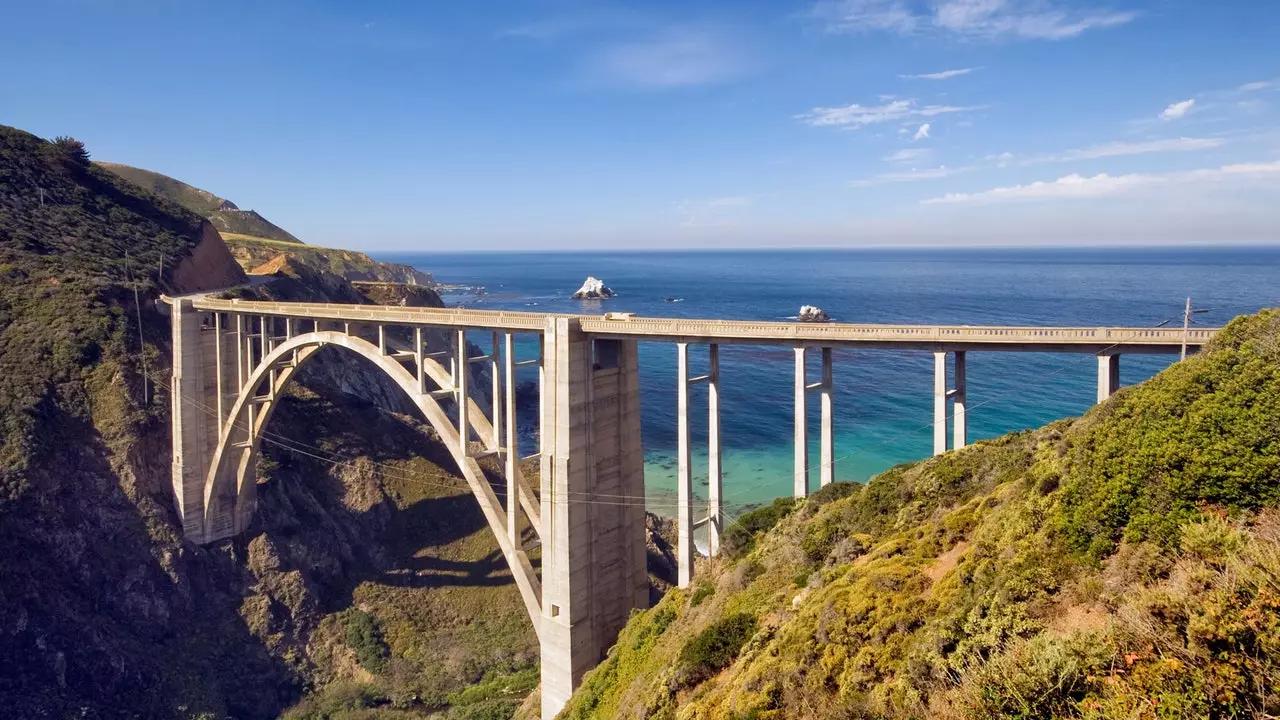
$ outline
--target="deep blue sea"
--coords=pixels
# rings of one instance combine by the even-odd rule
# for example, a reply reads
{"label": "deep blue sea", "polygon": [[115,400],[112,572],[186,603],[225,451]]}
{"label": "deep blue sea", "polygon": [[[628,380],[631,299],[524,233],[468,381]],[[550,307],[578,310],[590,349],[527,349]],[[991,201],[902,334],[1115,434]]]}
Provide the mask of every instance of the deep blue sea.
{"label": "deep blue sea", "polygon": [[[818,305],[838,321],[875,323],[1153,326],[1166,321],[1179,324],[1186,297],[1208,312],[1195,316],[1200,325],[1221,325],[1236,315],[1280,304],[1280,248],[1176,249],[1094,249],[834,250],[433,254],[382,253],[377,259],[412,264],[443,283],[485,286],[487,293],[446,292],[447,303],[479,308],[559,312],[631,311],[643,316],[777,320],[794,317],[802,304]],[[928,456],[932,446],[932,357],[929,353],[881,350],[836,351],[835,447],[837,479],[863,480],[895,464]],[[721,349],[723,443],[727,510],[736,515],[746,506],[790,493],[792,472],[792,350],[781,348],[726,346]],[[968,353],[968,405],[972,441],[1083,413],[1096,399],[1096,360],[1089,354]],[[641,346],[641,377],[646,477],[651,509],[669,515],[675,475],[675,346],[647,342]],[[1122,384],[1138,383],[1175,361],[1177,357],[1131,355],[1121,359]],[[705,388],[694,387],[694,467],[703,471],[696,487],[705,487]],[[569,297],[588,275],[596,275],[619,294],[615,299],[586,305]],[[812,485],[817,487],[817,402],[810,401]],[[695,374],[705,369],[705,349],[690,348]],[[819,353],[810,352],[811,379],[820,377]]]}

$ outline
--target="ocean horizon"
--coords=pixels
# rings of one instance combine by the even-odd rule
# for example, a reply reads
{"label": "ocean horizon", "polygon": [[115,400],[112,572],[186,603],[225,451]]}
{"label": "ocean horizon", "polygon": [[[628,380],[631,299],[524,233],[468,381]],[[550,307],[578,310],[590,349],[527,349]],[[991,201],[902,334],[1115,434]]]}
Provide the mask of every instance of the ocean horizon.
{"label": "ocean horizon", "polygon": [[[413,265],[445,285],[467,288],[441,294],[450,306],[556,313],[633,312],[640,316],[754,320],[793,319],[801,305],[818,305],[840,322],[995,325],[1153,326],[1180,322],[1187,297],[1203,312],[1195,316],[1198,326],[1221,326],[1237,315],[1280,304],[1280,246],[1131,246],[1064,248],[839,248],[716,250],[663,250],[434,253],[375,252],[376,259]],[[837,480],[864,481],[894,465],[929,457],[932,447],[932,354],[919,351],[843,349],[835,351],[835,473]],[[779,347],[723,346],[721,352],[724,491],[729,516],[792,492],[792,351]],[[1096,397],[1096,360],[1089,354],[971,352],[968,357],[968,417],[971,443],[1087,412]],[[646,491],[651,511],[674,514],[676,365],[674,345],[641,343],[642,434],[646,451]],[[695,387],[691,400],[695,494],[702,496],[706,485],[706,389]],[[1177,360],[1176,356],[1130,356],[1121,359],[1121,384],[1140,383]],[[570,296],[589,274],[604,281],[618,296],[604,301],[575,301]],[[811,488],[818,485],[818,407],[810,403]],[[690,352],[693,374],[705,369],[706,349],[693,345]],[[522,442],[531,443],[534,418],[523,418]],[[819,353],[809,353],[809,376],[819,377]],[[518,349],[525,358],[536,350],[531,338]]]}

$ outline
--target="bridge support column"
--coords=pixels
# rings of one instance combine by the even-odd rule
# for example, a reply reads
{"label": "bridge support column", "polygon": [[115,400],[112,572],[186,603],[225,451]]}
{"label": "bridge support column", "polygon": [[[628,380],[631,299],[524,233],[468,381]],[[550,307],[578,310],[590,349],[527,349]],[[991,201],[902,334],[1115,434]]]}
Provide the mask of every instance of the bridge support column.
{"label": "bridge support column", "polygon": [[966,416],[967,394],[966,365],[966,351],[954,351],[954,388],[951,393],[954,402],[953,407],[954,438],[953,445],[956,450],[967,446],[967,420]]}
{"label": "bridge support column", "polygon": [[678,587],[687,588],[692,580],[695,555],[693,536],[693,496],[691,470],[691,443],[689,417],[689,380],[688,343],[677,343],[678,390],[677,397],[678,430],[677,445],[677,547]]}
{"label": "bridge support column", "polygon": [[1120,354],[1115,354],[1098,356],[1097,402],[1100,403],[1106,400],[1119,389]]}
{"label": "bridge support column", "polygon": [[806,347],[795,347],[794,386],[794,498],[807,497],[809,490],[809,463],[807,433],[807,416],[806,397],[808,389],[806,375]]}
{"label": "bridge support column", "polygon": [[721,444],[719,385],[719,353],[717,344],[711,344],[709,348],[708,394],[708,552],[713,557],[719,555],[720,536],[723,531],[723,511],[722,507],[723,475],[721,460]]}
{"label": "bridge support column", "polygon": [[542,718],[552,718],[558,713],[586,672],[603,659],[633,609],[648,606],[645,536],[643,454],[640,432],[637,342],[630,340],[593,340],[582,332],[577,318],[548,318],[544,336],[544,385],[541,499],[543,530],[542,598],[539,631],[542,653]]}
{"label": "bridge support column", "polygon": [[821,414],[820,485],[825,486],[834,482],[834,439],[833,416],[833,349],[825,346],[822,350],[822,378],[820,390]]}
{"label": "bridge support column", "polygon": [[222,403],[215,397],[218,371],[214,368],[214,388],[210,391],[206,370],[210,359],[220,359],[220,352],[213,358],[206,358],[205,332],[202,328],[204,315],[194,309],[190,299],[177,299],[172,304],[171,337],[174,350],[171,380],[172,463],[171,478],[177,509],[182,520],[184,537],[195,542],[204,542],[204,495],[205,471],[217,442],[218,419],[211,417],[208,408],[216,408]]}
{"label": "bridge support column", "polygon": [[946,351],[934,351],[934,358],[934,448],[933,455],[943,455],[947,450],[947,427],[946,418],[947,412]]}

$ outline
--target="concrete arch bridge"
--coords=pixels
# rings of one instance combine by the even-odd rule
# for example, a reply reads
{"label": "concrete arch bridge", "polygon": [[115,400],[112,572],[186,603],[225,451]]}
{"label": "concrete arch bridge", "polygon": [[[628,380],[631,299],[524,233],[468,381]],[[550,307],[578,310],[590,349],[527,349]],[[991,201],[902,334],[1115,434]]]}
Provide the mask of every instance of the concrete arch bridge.
{"label": "concrete arch bridge", "polygon": [[[1122,353],[1177,353],[1200,348],[1216,330],[815,324],[638,318],[622,313],[582,316],[490,311],[224,300],[202,297],[171,299],[173,346],[173,491],[188,540],[209,544],[246,530],[256,507],[256,458],[263,435],[282,394],[301,367],[323,347],[337,347],[365,358],[397,384],[447,445],[509,564],[541,644],[542,716],[550,719],[561,709],[585,672],[602,660],[633,609],[648,605],[643,504],[616,500],[645,497],[637,342],[669,342],[677,345],[678,487],[677,515],[679,584],[687,587],[694,574],[694,529],[706,525],[713,555],[722,532],[718,350],[722,343],[782,346],[795,348],[795,496],[805,496],[810,490],[806,402],[816,392],[821,406],[819,482],[834,481],[833,348],[855,345],[934,353],[934,450],[946,452],[950,417],[954,448],[966,445],[965,353],[1026,351],[1090,353],[1098,356],[1098,400],[1115,391]],[[709,498],[696,515],[692,488],[689,387],[708,384]],[[515,402],[515,368],[528,365],[539,368],[538,451],[525,459],[518,456]],[[542,547],[541,573],[535,572],[518,532],[523,517]],[[487,364],[491,383],[489,400],[478,401],[468,367]],[[709,373],[690,378],[689,346],[707,346]],[[517,361],[515,338],[521,335],[538,337],[538,356]],[[501,498],[477,461],[490,457],[502,467]],[[809,383],[804,358],[811,349],[822,352],[822,378]],[[531,488],[520,471],[522,459],[540,462],[539,488]],[[490,334],[491,350],[473,357],[467,332]],[[947,354],[954,356],[949,384]]]}

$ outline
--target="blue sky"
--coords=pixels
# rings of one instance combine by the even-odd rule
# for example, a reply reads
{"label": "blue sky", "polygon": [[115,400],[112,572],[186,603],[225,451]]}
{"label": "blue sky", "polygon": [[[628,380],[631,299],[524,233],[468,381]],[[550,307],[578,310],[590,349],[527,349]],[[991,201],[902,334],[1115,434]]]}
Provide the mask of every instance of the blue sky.
{"label": "blue sky", "polygon": [[618,3],[561,0],[471,3],[384,1],[0,0],[0,121],[46,136],[68,134],[84,139],[94,157],[163,171],[257,210],[311,243],[375,250],[715,247],[823,245],[1280,242],[1280,3],[1272,0],[757,0]]}

